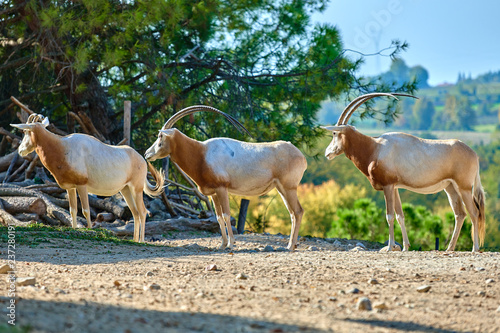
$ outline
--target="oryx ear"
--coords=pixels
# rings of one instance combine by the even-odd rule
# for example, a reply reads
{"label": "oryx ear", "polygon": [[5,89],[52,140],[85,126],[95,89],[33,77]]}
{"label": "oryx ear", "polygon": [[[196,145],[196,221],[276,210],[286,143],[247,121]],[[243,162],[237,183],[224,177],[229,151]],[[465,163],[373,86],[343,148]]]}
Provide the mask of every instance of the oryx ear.
{"label": "oryx ear", "polygon": [[46,127],[50,124],[48,117],[45,117],[42,122],[42,124],[45,128]]}
{"label": "oryx ear", "polygon": [[36,124],[10,124],[10,126],[23,130],[31,130],[34,126]]}
{"label": "oryx ear", "polygon": [[345,126],[319,126],[323,129],[330,131],[340,131],[342,132],[344,130]]}

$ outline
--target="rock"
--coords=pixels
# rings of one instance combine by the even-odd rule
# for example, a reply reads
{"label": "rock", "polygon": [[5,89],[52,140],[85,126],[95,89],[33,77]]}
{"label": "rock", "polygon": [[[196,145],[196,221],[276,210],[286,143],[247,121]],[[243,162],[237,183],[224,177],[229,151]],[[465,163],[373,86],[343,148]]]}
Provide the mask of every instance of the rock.
{"label": "rock", "polygon": [[360,292],[361,291],[357,288],[353,288],[349,290],[346,292],[349,294],[359,294]]}
{"label": "rock", "polygon": [[115,284],[113,285],[117,287],[121,286],[121,283],[119,281],[115,280],[113,284]]}
{"label": "rock", "polygon": [[333,302],[337,301],[337,298],[332,296],[333,297],[329,297],[328,300]]}
{"label": "rock", "polygon": [[285,252],[289,250],[285,247],[281,246],[277,248],[276,247],[275,251],[280,252]]}
{"label": "rock", "polygon": [[150,277],[154,275],[154,273],[150,271],[146,272],[145,276],[148,277]]}
{"label": "rock", "polygon": [[499,306],[496,311],[496,312],[500,312],[500,306]]}
{"label": "rock", "polygon": [[388,305],[387,307],[386,303],[382,302],[377,302],[373,304],[373,308],[380,310],[388,310]]}
{"label": "rock", "polygon": [[372,278],[368,280],[368,283],[372,285],[380,284],[376,279]]}
{"label": "rock", "polygon": [[319,251],[318,247],[314,246],[309,246],[308,250],[313,251]]}
{"label": "rock", "polygon": [[356,242],[356,247],[360,247],[366,249],[366,247],[363,243],[359,242],[357,244]]}
{"label": "rock", "polygon": [[243,273],[239,273],[238,275],[237,273],[236,279],[243,280],[249,279],[248,278],[248,276]]}
{"label": "rock", "polygon": [[485,271],[485,268],[483,267],[479,267],[475,268],[475,271],[480,272],[481,271]]}
{"label": "rock", "polygon": [[486,278],[485,283],[488,284],[496,282],[494,280],[490,278],[491,279],[487,279]]}
{"label": "rock", "polygon": [[479,291],[478,290],[477,295],[482,297],[486,296],[486,292],[484,291]]}
{"label": "rock", "polygon": [[152,283],[146,286],[144,286],[144,290],[157,290],[161,289],[160,285],[159,285],[155,283]]}
{"label": "rock", "polygon": [[421,293],[428,292],[431,288],[431,286],[427,285],[423,285],[419,287],[418,286],[417,291]]}
{"label": "rock", "polygon": [[336,239],[333,243],[334,246],[341,247],[342,245],[343,244],[339,241],[337,240]]}
{"label": "rock", "polygon": [[207,271],[217,271],[217,266],[214,264],[210,264],[212,265],[208,265],[205,269]]}
{"label": "rock", "polygon": [[274,248],[272,246],[268,245],[267,245],[263,248],[259,250],[262,252],[273,252],[274,250]]}
{"label": "rock", "polygon": [[401,249],[400,245],[396,244],[395,244],[393,248],[392,249],[391,251],[388,246],[386,246],[379,250],[379,252],[384,252],[397,251],[401,251]]}
{"label": "rock", "polygon": [[356,306],[357,310],[361,310],[368,311],[372,310],[372,307],[371,302],[368,297],[363,297],[359,299]]}
{"label": "rock", "polygon": [[11,270],[10,266],[7,264],[3,264],[5,265],[0,266],[0,274],[7,274],[9,270],[10,271]]}
{"label": "rock", "polygon": [[363,247],[357,246],[355,247],[354,248],[349,250],[351,252],[363,252],[367,250]]}
{"label": "rock", "polygon": [[22,278],[16,278],[16,285],[19,286],[31,286],[35,284],[36,282],[36,278],[34,277],[24,277]]}

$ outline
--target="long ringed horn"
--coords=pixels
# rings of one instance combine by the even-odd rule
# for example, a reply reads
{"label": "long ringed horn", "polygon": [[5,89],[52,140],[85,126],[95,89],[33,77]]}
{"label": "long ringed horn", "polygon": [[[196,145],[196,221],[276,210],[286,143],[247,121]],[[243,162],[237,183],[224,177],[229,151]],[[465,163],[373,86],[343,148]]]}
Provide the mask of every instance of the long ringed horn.
{"label": "long ringed horn", "polygon": [[[361,100],[349,110],[344,118],[344,120],[343,124],[347,124],[348,121],[356,109],[358,108],[367,101],[375,97],[379,97],[377,96],[370,96],[363,99]],[[398,98],[392,95],[393,94],[389,94],[387,95],[380,95],[383,96],[389,96],[394,98],[396,99]]]}
{"label": "long ringed horn", "polygon": [[252,136],[248,130],[236,119],[230,115],[219,110],[213,107],[202,105],[197,105],[193,106],[187,107],[179,111],[169,118],[162,128],[163,130],[167,129],[172,128],[175,123],[179,120],[185,116],[198,112],[205,111],[217,113],[223,116],[235,127],[241,132],[246,132],[251,138]]}
{"label": "long ringed horn", "polygon": [[410,97],[418,99],[419,98],[413,95],[402,93],[374,93],[377,94],[383,94],[381,95],[377,95],[369,94],[361,96],[361,97],[366,96],[364,99],[360,99],[348,112],[346,116],[344,117],[342,125],[343,124],[347,124],[348,121],[356,109],[368,100],[375,97],[380,96],[389,96],[394,98],[396,99],[398,98],[394,96],[409,97]]}
{"label": "long ringed horn", "polygon": [[375,97],[384,96],[391,96],[391,94],[389,93],[370,93],[358,97],[356,98],[347,105],[340,116],[337,122],[337,125],[341,125],[346,124],[348,119],[347,120],[345,119],[346,115],[355,104],[358,107],[365,102],[370,99]]}
{"label": "long ringed horn", "polygon": [[27,124],[31,123],[40,122],[45,118],[43,115],[34,113],[30,115],[29,116],[26,122]]}

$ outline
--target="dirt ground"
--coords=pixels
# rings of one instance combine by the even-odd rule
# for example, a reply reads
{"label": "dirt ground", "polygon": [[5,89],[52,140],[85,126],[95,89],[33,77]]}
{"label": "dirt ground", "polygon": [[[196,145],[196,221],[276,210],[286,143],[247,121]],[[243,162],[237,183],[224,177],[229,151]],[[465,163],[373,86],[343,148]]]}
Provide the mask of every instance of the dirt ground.
{"label": "dirt ground", "polygon": [[[296,252],[282,251],[288,240],[287,236],[254,234],[236,235],[237,247],[232,252],[216,250],[221,240],[219,235],[202,232],[194,234],[175,233],[158,242],[159,246],[138,246],[79,240],[52,239],[33,247],[19,245],[16,249],[17,278],[36,277],[34,286],[17,286],[16,329],[30,325],[31,332],[409,332],[500,332],[500,253],[435,252],[382,253],[368,244],[366,250],[355,244],[364,242],[331,239],[327,240],[302,237]],[[6,292],[9,287],[5,275],[0,275],[1,332],[7,327],[9,298]],[[371,310],[362,309],[362,298],[367,298],[371,304]],[[2,245],[0,267],[6,260],[6,246]]]}

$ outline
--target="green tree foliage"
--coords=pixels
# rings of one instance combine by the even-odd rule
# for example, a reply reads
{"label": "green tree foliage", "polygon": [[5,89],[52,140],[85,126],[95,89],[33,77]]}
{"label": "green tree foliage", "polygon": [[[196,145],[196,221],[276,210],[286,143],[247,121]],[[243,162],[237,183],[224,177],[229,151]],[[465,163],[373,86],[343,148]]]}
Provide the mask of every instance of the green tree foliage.
{"label": "green tree foliage", "polygon": [[[363,239],[383,243],[388,239],[388,227],[385,216],[385,210],[377,206],[375,202],[368,198],[363,198],[355,201],[351,207],[337,209],[337,217],[332,223],[331,228],[327,233],[327,237],[341,237],[355,239]],[[443,250],[447,247],[453,231],[454,225],[454,215],[451,213],[447,213],[444,220],[440,217],[434,214],[423,206],[415,206],[404,202],[403,207],[405,219],[405,224],[409,240],[411,245],[410,250],[430,250],[435,248],[435,241],[436,237],[440,239],[440,249]],[[457,250],[470,250],[472,247],[472,242],[470,234],[471,226],[465,222],[456,247]],[[402,236],[400,228],[395,227],[395,239],[402,244]]]}
{"label": "green tree foliage", "polygon": [[444,109],[435,115],[433,123],[433,129],[442,128],[444,123],[445,130],[471,130],[473,125],[475,124],[476,116],[475,112],[472,108],[471,104],[468,98],[464,96],[458,97],[454,95],[448,95],[445,102]]}
{"label": "green tree foliage", "polygon": [[392,61],[390,67],[389,71],[382,74],[379,78],[384,82],[393,82],[400,85],[406,82],[413,81],[418,89],[425,88],[429,87],[428,82],[429,75],[427,70],[422,66],[419,65],[409,68],[405,62],[402,58],[395,57]]}
{"label": "green tree foliage", "polygon": [[410,124],[410,128],[418,130],[427,130],[431,128],[433,118],[435,113],[435,109],[433,104],[430,100],[426,98],[418,99],[413,106],[412,110],[413,120]]}
{"label": "green tree foliage", "polygon": [[[120,140],[123,100],[131,100],[134,113],[132,129],[136,143],[143,147],[149,145],[154,132],[145,131],[149,126],[156,131],[173,112],[192,104],[208,104],[230,113],[242,121],[259,141],[282,139],[310,145],[321,133],[314,124],[320,101],[329,98],[336,98],[349,91],[365,92],[378,87],[355,75],[361,60],[351,60],[346,56],[338,30],[330,25],[311,24],[312,13],[324,10],[327,0],[230,0],[158,0],[136,1],[100,0],[27,0],[7,0],[0,14],[0,27],[3,36],[0,51],[0,106],[9,104],[10,95],[19,97],[35,109],[65,122],[69,111],[88,115],[99,132],[112,141]],[[215,114],[196,115],[196,127],[181,121],[178,126],[189,135],[216,136],[226,133],[236,136],[236,132]],[[404,46],[395,44],[395,53]],[[73,130],[72,122],[68,121],[69,132]]]}

